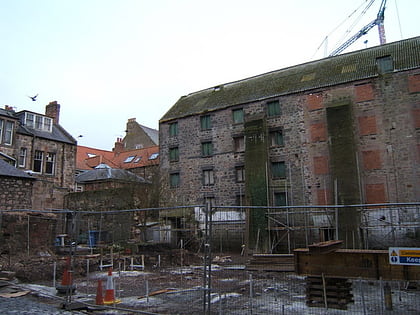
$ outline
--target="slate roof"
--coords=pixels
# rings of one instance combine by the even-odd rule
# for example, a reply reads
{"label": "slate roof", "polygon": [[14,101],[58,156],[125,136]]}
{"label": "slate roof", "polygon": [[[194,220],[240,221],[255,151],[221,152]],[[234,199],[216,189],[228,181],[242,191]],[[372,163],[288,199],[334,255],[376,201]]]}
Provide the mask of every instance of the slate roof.
{"label": "slate roof", "polygon": [[159,131],[155,129],[150,128],[139,124],[139,125],[150,138],[154,143],[158,145],[159,143]]}
{"label": "slate roof", "polygon": [[109,167],[103,167],[84,172],[76,176],[76,183],[86,183],[98,181],[103,181],[108,180],[128,182],[139,183],[146,183],[145,179],[127,170],[118,169],[114,169]]}
{"label": "slate roof", "polygon": [[[75,145],[77,143],[75,139],[62,127],[58,124],[53,123],[52,128],[52,132],[45,131],[39,130],[25,126],[21,125],[18,127],[17,132],[23,134],[30,135],[46,139]],[[21,118],[21,122],[23,120],[22,116],[28,111],[21,111],[16,113],[16,117]],[[46,115],[40,114],[36,114],[44,116]]]}
{"label": "slate roof", "polygon": [[35,180],[37,179],[20,170],[16,168],[10,164],[1,159],[0,160],[0,176],[5,176],[12,177],[23,178],[28,179]]}
{"label": "slate roof", "polygon": [[370,78],[378,76],[376,58],[387,56],[391,56],[394,63],[394,72],[412,69],[420,66],[420,36],[409,39],[326,58],[278,70],[241,80],[224,84],[189,94],[180,98],[159,121],[162,122],[210,111],[226,108],[232,106],[289,94]]}

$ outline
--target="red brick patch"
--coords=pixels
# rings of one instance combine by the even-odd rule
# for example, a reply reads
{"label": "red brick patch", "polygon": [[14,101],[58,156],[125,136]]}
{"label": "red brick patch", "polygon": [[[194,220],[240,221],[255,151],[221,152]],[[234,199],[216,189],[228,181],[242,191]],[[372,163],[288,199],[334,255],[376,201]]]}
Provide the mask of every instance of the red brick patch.
{"label": "red brick patch", "polygon": [[375,116],[363,116],[358,118],[359,122],[359,129],[360,135],[370,135],[375,134],[377,133],[376,118]]}
{"label": "red brick patch", "polygon": [[381,169],[382,165],[381,160],[381,155],[379,150],[372,150],[370,151],[364,151],[362,152],[363,164],[365,170],[368,170]]}
{"label": "red brick patch", "polygon": [[309,111],[315,110],[323,108],[323,99],[322,94],[311,94],[307,95],[307,107]]}
{"label": "red brick patch", "polygon": [[378,184],[367,184],[365,188],[366,190],[366,201],[368,204],[377,203],[385,203],[386,201],[385,189],[385,185],[382,183]]}
{"label": "red brick patch", "polygon": [[408,89],[410,93],[413,93],[420,92],[420,74],[415,74],[417,75],[412,75],[408,77]]}
{"label": "red brick patch", "polygon": [[367,84],[357,85],[355,87],[355,98],[356,102],[360,102],[372,100],[374,99],[373,87],[371,83]]}
{"label": "red brick patch", "polygon": [[327,137],[326,123],[315,123],[310,126],[311,141],[314,142],[326,141]]}
{"label": "red brick patch", "polygon": [[328,164],[328,160],[326,156],[319,156],[313,158],[314,168],[314,173],[315,175],[319,175],[328,174],[329,172]]}

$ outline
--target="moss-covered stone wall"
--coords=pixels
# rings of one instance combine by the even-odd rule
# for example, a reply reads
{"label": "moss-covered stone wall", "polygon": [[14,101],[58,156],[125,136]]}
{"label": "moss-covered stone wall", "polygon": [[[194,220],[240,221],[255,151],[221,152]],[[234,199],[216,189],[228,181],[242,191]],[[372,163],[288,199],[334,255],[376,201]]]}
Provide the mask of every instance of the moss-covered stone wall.
{"label": "moss-covered stone wall", "polygon": [[[248,205],[259,206],[267,206],[267,177],[266,173],[267,149],[267,131],[265,119],[261,118],[245,122],[245,144],[246,148],[245,155],[245,170],[246,178],[245,193]],[[261,249],[267,247],[268,243],[266,209],[251,209],[249,212],[248,224],[249,232],[249,248],[254,249],[256,248]]]}

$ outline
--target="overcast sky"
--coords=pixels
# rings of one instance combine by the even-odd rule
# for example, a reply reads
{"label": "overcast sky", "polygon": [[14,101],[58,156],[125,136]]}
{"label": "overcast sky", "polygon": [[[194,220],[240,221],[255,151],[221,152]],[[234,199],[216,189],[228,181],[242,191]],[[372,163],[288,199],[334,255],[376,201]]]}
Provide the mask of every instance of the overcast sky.
{"label": "overcast sky", "polygon": [[[127,119],[134,118],[142,125],[157,129],[159,120],[181,96],[206,88],[321,58],[335,47],[343,37],[352,35],[375,18],[381,1],[376,0],[361,18],[362,9],[370,2],[366,0],[261,0],[257,1],[239,0],[62,0],[0,0],[0,104],[14,106],[17,111],[26,110],[44,113],[45,105],[55,100],[61,105],[60,124],[77,139],[80,145],[111,150],[117,137],[123,137]],[[420,35],[420,0],[388,0],[385,15],[386,41],[391,42]],[[347,50],[355,50],[380,44],[376,27]],[[36,103],[27,97],[39,94]],[[328,35],[328,45],[322,42]]]}

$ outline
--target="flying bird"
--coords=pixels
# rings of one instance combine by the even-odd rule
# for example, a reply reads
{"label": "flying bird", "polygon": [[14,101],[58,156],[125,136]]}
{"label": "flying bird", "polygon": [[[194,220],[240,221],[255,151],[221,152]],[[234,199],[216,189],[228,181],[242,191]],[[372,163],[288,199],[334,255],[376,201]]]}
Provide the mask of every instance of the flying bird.
{"label": "flying bird", "polygon": [[28,96],[32,101],[36,101],[36,99],[38,95],[37,93],[35,96]]}

